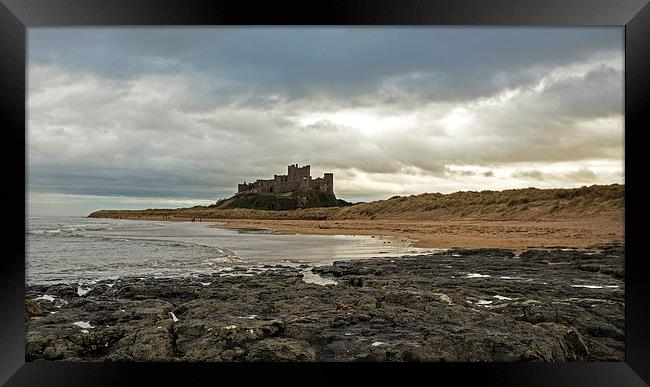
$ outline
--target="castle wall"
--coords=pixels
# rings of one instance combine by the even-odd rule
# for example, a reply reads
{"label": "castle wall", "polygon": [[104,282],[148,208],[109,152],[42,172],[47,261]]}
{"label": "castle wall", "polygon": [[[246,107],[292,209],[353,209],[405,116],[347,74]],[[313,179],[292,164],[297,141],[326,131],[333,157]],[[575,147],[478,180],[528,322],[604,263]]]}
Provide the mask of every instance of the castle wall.
{"label": "castle wall", "polygon": [[321,182],[324,180],[321,178],[317,178],[312,180],[311,180],[309,185],[310,190],[320,191]]}
{"label": "castle wall", "polygon": [[268,193],[266,192],[271,192],[271,188],[273,187],[273,180],[257,180],[256,183],[257,192],[263,192]]}
{"label": "castle wall", "polygon": [[280,189],[281,190],[277,192],[283,193],[295,191],[299,190],[299,183],[297,182],[285,182],[281,184]]}
{"label": "castle wall", "polygon": [[285,175],[274,175],[273,186],[273,191],[271,192],[275,192],[279,193],[283,192],[284,187],[283,185],[287,180],[287,176]]}
{"label": "castle wall", "polygon": [[288,175],[274,175],[274,178],[266,180],[260,179],[253,183],[238,184],[238,193],[244,192],[263,193],[267,193],[271,192],[278,193],[283,193],[297,191],[317,191],[329,193],[333,193],[333,173],[325,173],[323,178],[312,179],[310,175],[310,165],[300,167],[296,164],[288,166]]}

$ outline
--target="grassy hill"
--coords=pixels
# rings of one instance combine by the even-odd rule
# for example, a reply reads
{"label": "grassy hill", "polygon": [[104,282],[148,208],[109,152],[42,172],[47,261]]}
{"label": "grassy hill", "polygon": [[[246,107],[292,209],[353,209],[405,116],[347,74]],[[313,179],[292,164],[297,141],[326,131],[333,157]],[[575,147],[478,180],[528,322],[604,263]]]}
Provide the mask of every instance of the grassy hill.
{"label": "grassy hill", "polygon": [[329,207],[338,207],[351,204],[342,200],[338,200],[333,193],[328,193],[312,191],[307,191],[303,192],[291,192],[282,194],[274,193],[240,193],[229,198],[223,199],[208,207],[214,209],[227,209],[242,208],[262,210],[270,210],[279,211],[294,210],[300,208]]}
{"label": "grassy hill", "polygon": [[270,210],[262,198],[232,198],[218,202],[211,206],[200,206],[176,209],[152,209],[132,211],[122,210],[105,210],[94,212],[89,217],[156,217],[165,215],[175,217],[195,217],[221,219],[307,219],[315,220],[370,219],[455,220],[554,220],[608,217],[624,218],[624,185],[612,184],[569,189],[540,189],[532,188],[498,191],[466,191],[447,194],[434,193],[406,196],[395,196],[389,199],[357,204],[343,207],[298,208],[293,210],[277,211]]}
{"label": "grassy hill", "polygon": [[458,192],[444,195],[439,193],[415,195],[404,197],[399,196],[388,199],[363,204],[340,210],[340,216],[347,217],[387,218],[442,219],[468,218],[473,219],[509,219],[528,220],[538,218],[557,218],[615,214],[622,214],[624,207],[624,185],[597,186],[574,189],[540,189],[532,188],[500,191]]}

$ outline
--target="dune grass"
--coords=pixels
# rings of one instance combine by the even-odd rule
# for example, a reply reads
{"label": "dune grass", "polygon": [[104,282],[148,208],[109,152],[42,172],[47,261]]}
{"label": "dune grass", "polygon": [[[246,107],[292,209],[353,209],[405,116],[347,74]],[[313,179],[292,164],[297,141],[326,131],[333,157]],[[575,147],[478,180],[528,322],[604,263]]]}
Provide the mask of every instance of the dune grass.
{"label": "dune grass", "polygon": [[247,208],[224,208],[200,206],[174,209],[120,210],[104,210],[93,212],[89,217],[114,217],[118,216],[127,218],[172,216],[173,217],[198,217],[208,219],[230,219],[325,220],[366,219],[465,220],[550,220],[604,217],[622,217],[624,213],[624,185],[614,184],[610,185],[595,185],[572,189],[542,189],[532,188],[497,191],[464,191],[447,194],[435,193],[426,193],[408,196],[395,196],[388,199],[342,207],[330,207],[310,208],[282,211],[259,210]]}

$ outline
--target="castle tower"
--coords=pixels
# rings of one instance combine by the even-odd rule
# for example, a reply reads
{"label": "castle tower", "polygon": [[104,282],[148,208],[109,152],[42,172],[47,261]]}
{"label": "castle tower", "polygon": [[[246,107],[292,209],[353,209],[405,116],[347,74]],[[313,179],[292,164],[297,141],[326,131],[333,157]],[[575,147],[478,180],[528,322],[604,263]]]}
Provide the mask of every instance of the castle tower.
{"label": "castle tower", "polygon": [[333,193],[333,173],[326,173],[324,174],[325,188],[327,193]]}
{"label": "castle tower", "polygon": [[310,165],[306,165],[302,167],[298,167],[298,164],[288,165],[288,171],[287,180],[290,182],[299,182],[305,180],[311,180],[310,171]]}

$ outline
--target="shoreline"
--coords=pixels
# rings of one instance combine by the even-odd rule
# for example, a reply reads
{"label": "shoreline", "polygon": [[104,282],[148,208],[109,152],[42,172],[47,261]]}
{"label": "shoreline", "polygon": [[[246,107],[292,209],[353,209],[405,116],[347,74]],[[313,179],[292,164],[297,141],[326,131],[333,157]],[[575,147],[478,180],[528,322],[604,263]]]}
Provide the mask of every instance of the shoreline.
{"label": "shoreline", "polygon": [[[585,248],[599,244],[624,242],[624,221],[604,217],[600,219],[576,220],[547,220],[535,221],[513,220],[444,220],[434,221],[389,219],[373,220],[304,220],[232,219],[201,218],[201,223],[211,223],[227,229],[262,230],[270,230],[279,234],[334,235],[362,235],[380,237],[407,238],[414,247],[427,248],[500,248],[513,249],[519,253],[530,248],[551,248],[559,246]],[[193,218],[170,216],[164,219],[160,216],[132,216],[119,219],[188,222]]]}

